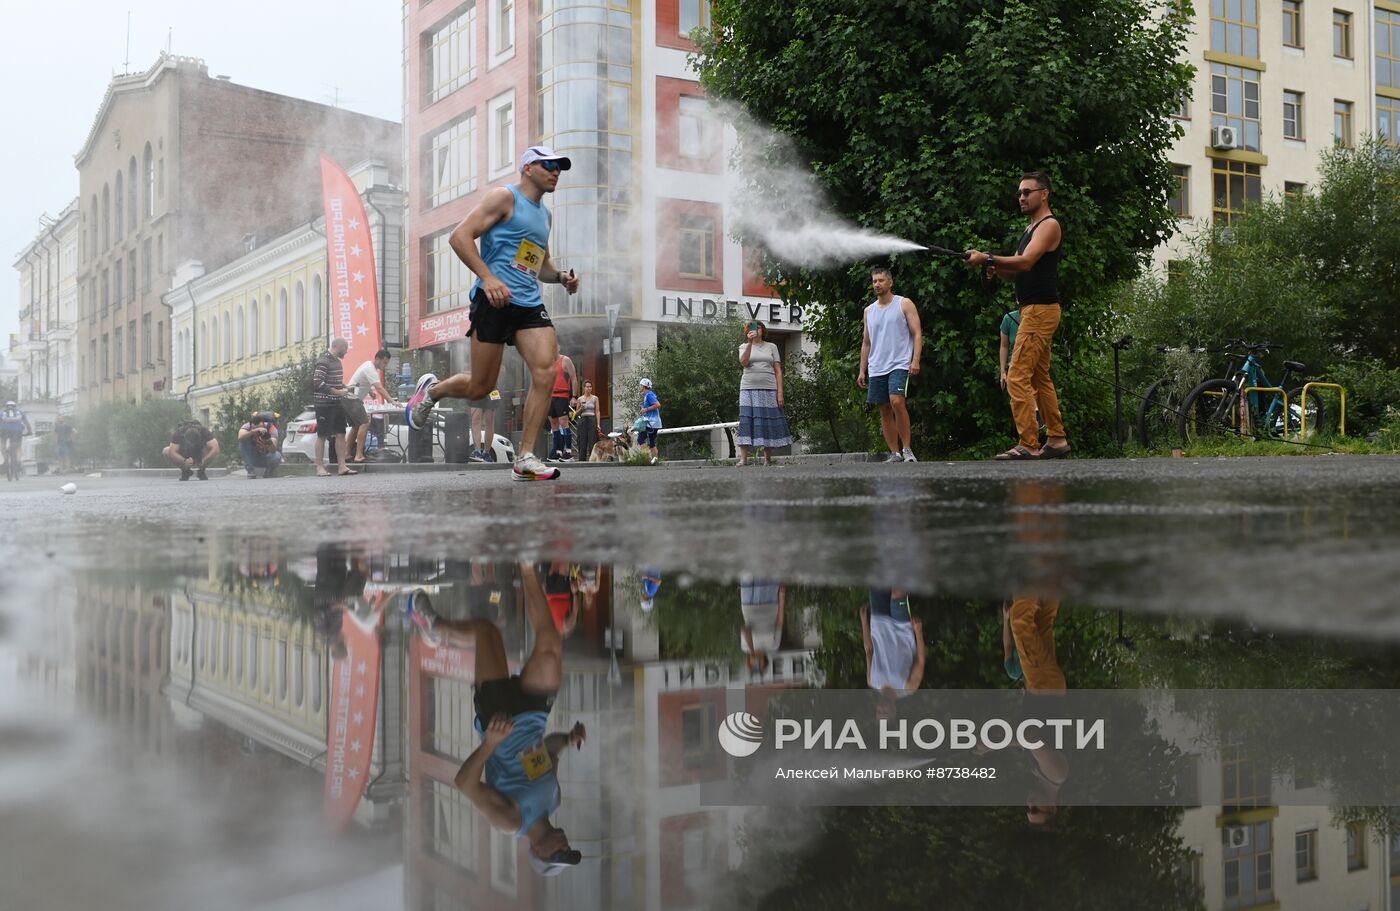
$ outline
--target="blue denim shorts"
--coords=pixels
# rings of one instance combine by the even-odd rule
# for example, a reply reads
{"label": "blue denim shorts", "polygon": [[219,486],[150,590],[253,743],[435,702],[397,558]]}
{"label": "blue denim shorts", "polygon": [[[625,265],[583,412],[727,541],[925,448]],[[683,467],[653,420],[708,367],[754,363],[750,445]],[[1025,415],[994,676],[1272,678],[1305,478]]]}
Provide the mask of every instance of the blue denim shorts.
{"label": "blue denim shorts", "polygon": [[868,377],[868,386],[867,403],[879,405],[888,404],[891,396],[906,397],[909,377],[909,371],[902,369],[896,369],[888,374]]}
{"label": "blue denim shorts", "polygon": [[647,427],[638,434],[637,441],[638,445],[654,447],[657,446],[657,436],[659,428]]}

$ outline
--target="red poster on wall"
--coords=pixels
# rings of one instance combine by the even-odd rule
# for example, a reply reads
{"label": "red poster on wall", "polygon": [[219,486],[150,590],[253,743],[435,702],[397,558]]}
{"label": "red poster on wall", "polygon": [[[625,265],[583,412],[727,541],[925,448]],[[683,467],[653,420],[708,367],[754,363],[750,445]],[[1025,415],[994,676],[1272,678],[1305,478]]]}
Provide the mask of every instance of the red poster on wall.
{"label": "red poster on wall", "polygon": [[324,796],[326,820],[334,831],[345,828],[352,819],[368,782],[375,737],[380,686],[381,644],[378,633],[383,611],[375,607],[367,618],[350,609],[345,610],[342,632],[347,651],[345,657],[332,661]]}
{"label": "red poster on wall", "polygon": [[351,348],[344,359],[347,377],[381,348],[378,289],[371,231],[360,194],[345,170],[331,158],[323,155],[320,157],[328,257],[328,284],[332,336],[347,339]]}

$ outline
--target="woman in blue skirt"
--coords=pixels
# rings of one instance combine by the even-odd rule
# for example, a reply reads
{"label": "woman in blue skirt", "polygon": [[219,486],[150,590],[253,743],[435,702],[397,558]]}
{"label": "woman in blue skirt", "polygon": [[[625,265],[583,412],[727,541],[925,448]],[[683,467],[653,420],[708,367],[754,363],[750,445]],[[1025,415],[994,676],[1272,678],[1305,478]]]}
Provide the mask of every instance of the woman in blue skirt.
{"label": "woman in blue skirt", "polygon": [[792,441],[787,420],[783,411],[783,376],[780,353],[776,345],[766,340],[766,328],[762,322],[752,321],[745,324],[747,342],[739,348],[739,361],[743,368],[740,390],[737,467],[749,465],[749,449],[762,447],[766,464],[772,465],[772,449],[791,445]]}

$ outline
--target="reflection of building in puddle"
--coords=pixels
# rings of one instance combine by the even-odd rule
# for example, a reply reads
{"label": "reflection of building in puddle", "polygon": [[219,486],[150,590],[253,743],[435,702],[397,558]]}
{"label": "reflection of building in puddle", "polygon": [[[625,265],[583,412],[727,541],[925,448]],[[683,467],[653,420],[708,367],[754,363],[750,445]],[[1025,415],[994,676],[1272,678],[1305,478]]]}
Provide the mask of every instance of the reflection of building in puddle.
{"label": "reflection of building in puddle", "polygon": [[[583,611],[573,636],[566,638],[563,680],[550,720],[550,729],[563,730],[581,720],[589,731],[586,746],[561,757],[558,773],[563,800],[554,820],[584,855],[584,863],[553,880],[534,875],[524,849],[511,834],[494,830],[452,783],[465,757],[481,743],[472,723],[472,649],[428,646],[415,636],[408,648],[409,803],[406,815],[406,890],[410,909],[573,908],[677,908],[701,905],[711,881],[737,862],[735,837],[744,811],[701,807],[700,784],[729,774],[726,756],[715,739],[721,721],[730,712],[747,711],[764,718],[770,696],[791,687],[811,685],[819,679],[810,635],[796,647],[777,650],[763,674],[747,671],[736,637],[733,657],[717,660],[663,660],[657,631],[638,605],[634,580],[604,569],[593,609]],[[505,637],[514,672],[531,649],[527,624],[498,616],[497,623],[516,632]],[[518,574],[496,584],[503,600],[510,600]],[[738,589],[729,589],[735,618],[740,617]],[[490,600],[475,596],[478,613]],[[497,565],[497,580],[508,575]]]}
{"label": "reflection of building in puddle", "polygon": [[[171,594],[168,683],[164,690],[177,717],[194,726],[207,717],[245,737],[244,749],[270,749],[323,773],[326,767],[332,714],[334,656],[324,630],[317,632],[310,603],[312,592],[291,578],[274,585],[265,573],[250,577],[225,564],[213,563],[207,575],[186,577],[184,586]],[[403,776],[400,713],[402,696],[399,648],[383,648],[377,717],[370,745],[353,745],[370,751],[364,772],[370,781],[353,814],[359,825],[379,825],[388,821],[400,802]],[[385,595],[409,583],[394,576],[393,568],[376,559],[372,574],[361,581],[358,593],[344,607],[366,613],[366,596]],[[363,705],[375,703],[372,691]]]}
{"label": "reflection of building in puddle", "polygon": [[1334,820],[1331,796],[1323,784],[1289,773],[1272,772],[1236,748],[1228,747],[1209,754],[1184,756],[1179,783],[1187,808],[1177,832],[1190,852],[1190,876],[1209,909],[1272,908],[1338,909],[1400,907],[1400,836],[1387,837],[1363,821],[1340,824]]}
{"label": "reflection of building in puddle", "polygon": [[74,607],[74,680],[78,705],[98,718],[109,721],[138,739],[142,749],[161,754],[172,751],[176,732],[161,695],[168,668],[169,605],[167,588],[160,584],[147,585],[140,582],[118,582],[87,575],[77,578]]}

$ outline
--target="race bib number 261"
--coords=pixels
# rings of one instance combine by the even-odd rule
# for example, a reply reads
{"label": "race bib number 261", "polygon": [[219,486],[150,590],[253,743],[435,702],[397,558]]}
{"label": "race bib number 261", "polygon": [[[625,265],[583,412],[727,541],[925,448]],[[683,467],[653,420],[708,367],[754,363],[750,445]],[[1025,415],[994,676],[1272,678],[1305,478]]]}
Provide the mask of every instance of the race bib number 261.
{"label": "race bib number 261", "polygon": [[545,255],[545,249],[531,241],[527,239],[521,241],[514,258],[513,269],[529,274],[532,278],[538,279]]}

